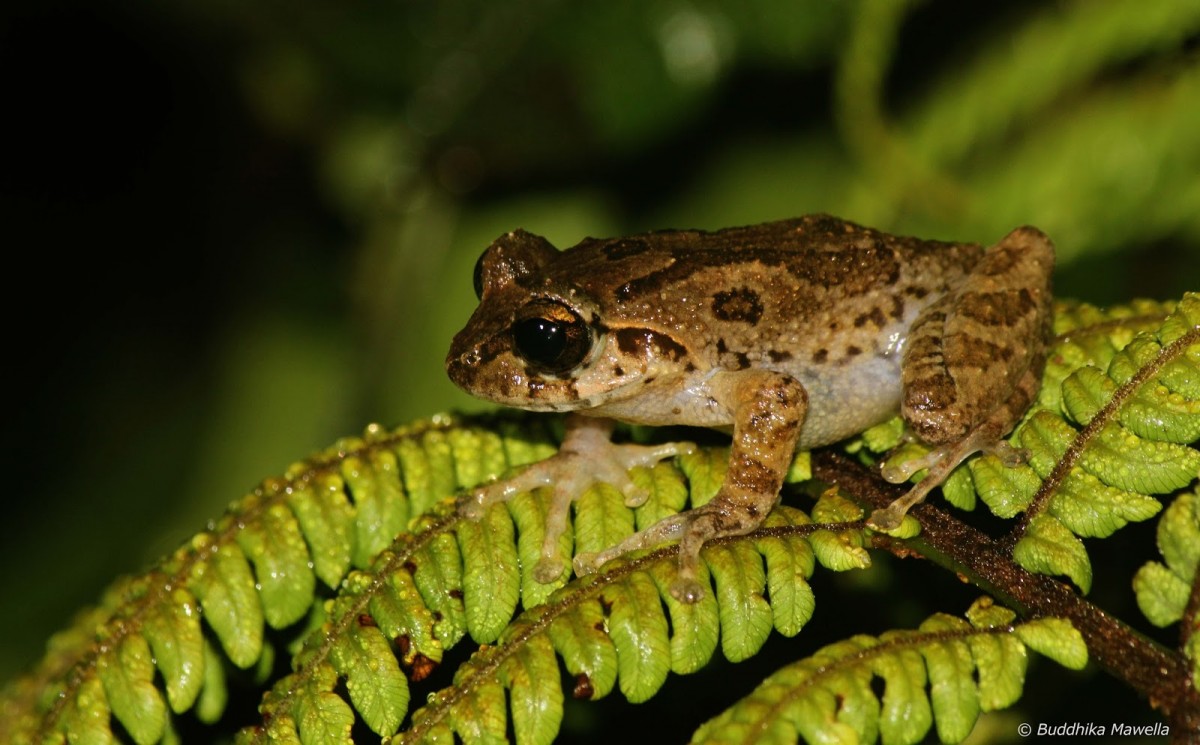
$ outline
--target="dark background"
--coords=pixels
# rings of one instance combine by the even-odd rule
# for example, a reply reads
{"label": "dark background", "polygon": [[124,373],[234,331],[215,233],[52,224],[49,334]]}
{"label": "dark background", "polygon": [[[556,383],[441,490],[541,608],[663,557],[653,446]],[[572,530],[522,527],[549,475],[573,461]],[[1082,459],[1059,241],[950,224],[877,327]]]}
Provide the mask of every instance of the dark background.
{"label": "dark background", "polygon": [[[663,227],[721,228],[823,210],[886,230],[991,243],[1017,224],[1038,224],[1059,243],[1058,294],[1107,305],[1139,297],[1173,299],[1200,282],[1200,66],[1195,55],[1200,13],[1188,3],[917,3],[794,1],[500,2],[139,4],[101,1],[27,4],[0,11],[0,64],[5,152],[0,174],[9,324],[4,382],[4,526],[0,535],[0,672],[5,679],[36,659],[47,636],[118,573],[137,571],[188,537],[259,480],[373,420],[392,425],[451,408],[478,408],[446,382],[440,367],[449,338],[473,308],[470,267],[493,236],[520,225],[566,247],[583,237]],[[1128,603],[1130,568],[1151,557],[1148,537],[1127,565],[1096,573],[1116,603]],[[776,639],[767,669],[800,655]],[[1113,683],[1114,698],[1149,718],[1132,696]]]}

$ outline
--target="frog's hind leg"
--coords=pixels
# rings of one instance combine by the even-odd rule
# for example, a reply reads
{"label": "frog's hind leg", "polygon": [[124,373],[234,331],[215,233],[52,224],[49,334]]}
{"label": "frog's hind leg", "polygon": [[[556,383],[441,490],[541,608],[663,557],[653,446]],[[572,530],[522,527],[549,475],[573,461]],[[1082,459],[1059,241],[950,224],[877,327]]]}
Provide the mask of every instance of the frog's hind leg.
{"label": "frog's hind leg", "polygon": [[709,540],[746,534],[760,526],[777,501],[784,477],[792,460],[801,425],[807,410],[807,393],[798,381],[782,373],[752,369],[740,371],[725,371],[713,376],[710,390],[732,410],[734,432],[727,473],[718,493],[704,505],[665,519],[600,553],[576,556],[576,573],[584,574],[609,560],[633,551],[653,547],[670,540],[679,539],[678,577],[670,587],[671,594],[682,603],[695,603],[705,595],[698,579],[701,547]]}
{"label": "frog's hind leg", "polygon": [[1015,230],[988,251],[956,289],[925,310],[913,325],[902,365],[902,416],[922,441],[939,447],[926,456],[883,473],[889,481],[902,482],[918,470],[928,467],[929,475],[905,496],[871,516],[869,523],[884,530],[894,528],[910,507],[918,503],[968,456],[981,450],[996,450],[1010,463],[1019,457],[999,441],[1017,422],[1034,399],[1043,367],[1051,317],[1050,273],[1053,266],[1053,246],[1043,233],[1028,227]]}
{"label": "frog's hind leg", "polygon": [[923,456],[886,466],[882,470],[883,478],[893,483],[903,483],[919,470],[928,469],[927,475],[906,494],[892,502],[887,508],[875,510],[868,520],[869,526],[883,530],[891,530],[899,526],[901,520],[910,508],[924,501],[929,492],[941,484],[958,465],[976,452],[989,452],[998,455],[1006,466],[1016,466],[1024,461],[1025,453],[1001,439],[1026,410],[1036,394],[1039,376],[1031,370],[1026,373],[1016,391],[992,412],[991,416],[961,439],[936,448]]}

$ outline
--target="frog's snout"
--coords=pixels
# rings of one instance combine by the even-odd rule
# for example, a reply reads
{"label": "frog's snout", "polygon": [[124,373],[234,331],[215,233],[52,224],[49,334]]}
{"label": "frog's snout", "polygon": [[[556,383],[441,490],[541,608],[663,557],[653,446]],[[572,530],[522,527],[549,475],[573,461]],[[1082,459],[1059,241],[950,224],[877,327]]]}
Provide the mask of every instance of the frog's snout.
{"label": "frog's snout", "polygon": [[474,349],[459,354],[453,346],[446,359],[445,365],[448,377],[460,388],[469,389],[480,368],[481,356],[478,350]]}

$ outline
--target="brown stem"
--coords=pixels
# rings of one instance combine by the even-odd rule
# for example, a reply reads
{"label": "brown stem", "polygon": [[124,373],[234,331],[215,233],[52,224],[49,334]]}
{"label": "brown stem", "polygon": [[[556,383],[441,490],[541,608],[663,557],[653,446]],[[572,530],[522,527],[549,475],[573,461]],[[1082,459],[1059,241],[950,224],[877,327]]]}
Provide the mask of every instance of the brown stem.
{"label": "brown stem", "polygon": [[[1184,655],[1159,645],[1076,594],[1072,588],[1048,576],[1032,574],[1015,563],[1003,544],[926,503],[908,512],[923,526],[919,538],[904,543],[906,548],[928,556],[939,555],[967,575],[977,585],[1000,599],[1027,618],[1060,617],[1068,619],[1084,638],[1091,657],[1110,674],[1130,685],[1166,716],[1176,736],[1200,732],[1200,696],[1191,685],[1191,667]],[[813,452],[813,474],[818,479],[831,483],[872,508],[885,508],[903,491],[845,456],[831,451]]]}

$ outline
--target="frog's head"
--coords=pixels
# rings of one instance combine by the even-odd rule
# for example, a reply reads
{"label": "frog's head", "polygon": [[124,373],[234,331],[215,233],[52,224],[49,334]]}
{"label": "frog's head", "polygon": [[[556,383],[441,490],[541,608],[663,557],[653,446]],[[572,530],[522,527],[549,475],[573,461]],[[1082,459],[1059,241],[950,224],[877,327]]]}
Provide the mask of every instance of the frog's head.
{"label": "frog's head", "polygon": [[[586,291],[588,268],[579,264],[577,251],[562,253],[541,237],[519,230],[500,236],[481,256],[475,268],[475,291],[481,302],[464,328],[454,338],[446,360],[447,373],[454,383],[474,396],[510,406],[539,411],[566,411],[591,408],[621,398],[650,372],[648,364],[628,364],[628,344],[604,322],[599,304]],[[559,259],[575,254],[569,263]]]}

